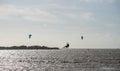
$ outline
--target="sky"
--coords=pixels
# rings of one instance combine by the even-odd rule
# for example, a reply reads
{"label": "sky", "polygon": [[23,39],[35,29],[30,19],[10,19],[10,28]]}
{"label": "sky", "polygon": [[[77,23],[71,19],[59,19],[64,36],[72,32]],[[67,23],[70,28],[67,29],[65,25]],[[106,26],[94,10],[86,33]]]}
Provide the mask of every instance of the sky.
{"label": "sky", "polygon": [[[13,46],[26,45],[28,46],[33,45],[37,45],[55,47],[59,47],[61,48],[67,44],[65,43],[70,43],[70,48],[120,48],[120,0],[0,0],[0,46]],[[32,35],[31,39],[27,39],[29,34],[33,34]],[[81,40],[81,36],[85,36],[83,40]]]}

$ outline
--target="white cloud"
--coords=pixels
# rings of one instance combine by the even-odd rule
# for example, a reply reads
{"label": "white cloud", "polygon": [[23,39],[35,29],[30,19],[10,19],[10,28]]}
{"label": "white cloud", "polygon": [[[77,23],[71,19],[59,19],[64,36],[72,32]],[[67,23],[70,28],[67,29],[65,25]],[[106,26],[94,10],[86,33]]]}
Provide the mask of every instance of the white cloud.
{"label": "white cloud", "polygon": [[95,20],[95,19],[94,15],[90,12],[81,12],[79,13],[63,13],[63,15],[67,17],[72,19],[79,20],[90,21],[91,19],[91,21]]}
{"label": "white cloud", "polygon": [[56,16],[52,14],[48,11],[42,10],[38,8],[30,8],[26,7],[28,8],[25,7],[23,8],[12,5],[0,5],[0,20],[11,20],[12,17],[13,19],[17,17],[13,17],[16,16],[18,17],[16,18],[27,20],[28,21],[43,22],[51,22],[49,23],[53,22],[56,22],[55,18],[56,20]]}
{"label": "white cloud", "polygon": [[29,10],[25,12],[24,11],[24,16],[23,17],[25,20],[37,22],[48,22],[53,23],[57,22],[56,16],[52,14],[47,11],[43,11],[39,9],[31,9]]}
{"label": "white cloud", "polygon": [[81,2],[94,3],[114,3],[116,1],[114,0],[80,0]]}
{"label": "white cloud", "polygon": [[[68,19],[79,20],[86,20],[84,21],[89,20],[93,20],[95,19],[93,14],[89,12],[82,12],[78,13],[70,12],[72,13],[60,12],[56,12],[56,14],[50,12],[46,9],[47,10],[43,9],[45,10],[38,8],[40,7],[22,7],[11,5],[0,5],[0,20],[10,20],[19,19],[29,21],[35,22],[50,23],[55,23],[60,22],[62,21],[63,23],[63,17]],[[55,4],[54,4],[49,5],[54,7],[52,8],[67,9],[71,9],[69,10],[73,9],[71,10],[75,9],[79,9],[78,8],[73,6],[73,7],[64,6]],[[50,8],[51,10],[51,7],[47,7]],[[64,20],[66,20],[65,18]]]}
{"label": "white cloud", "polygon": [[75,6],[70,6],[57,4],[48,4],[49,8],[61,9],[70,10],[76,10],[81,9],[79,7]]}

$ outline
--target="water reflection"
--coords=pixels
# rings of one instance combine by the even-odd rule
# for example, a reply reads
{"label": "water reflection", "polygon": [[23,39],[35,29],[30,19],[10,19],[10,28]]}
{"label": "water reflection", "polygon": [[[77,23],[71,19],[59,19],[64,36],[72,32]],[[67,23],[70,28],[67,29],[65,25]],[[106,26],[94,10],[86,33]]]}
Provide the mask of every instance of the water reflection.
{"label": "water reflection", "polygon": [[116,70],[120,70],[119,68],[120,64],[119,62],[120,60],[120,54],[119,50],[87,50],[81,50],[69,49],[67,50],[0,50],[0,71],[99,71],[97,70],[102,71],[107,70],[105,71]]}

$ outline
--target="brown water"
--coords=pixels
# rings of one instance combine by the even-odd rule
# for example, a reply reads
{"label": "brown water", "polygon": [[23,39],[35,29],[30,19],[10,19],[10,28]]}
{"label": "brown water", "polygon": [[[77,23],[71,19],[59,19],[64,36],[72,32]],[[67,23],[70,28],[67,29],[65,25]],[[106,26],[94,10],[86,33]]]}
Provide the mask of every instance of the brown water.
{"label": "brown water", "polygon": [[120,50],[110,49],[105,50],[99,49],[93,49],[89,50],[85,49],[62,49],[60,50],[0,50],[0,71],[120,71]]}

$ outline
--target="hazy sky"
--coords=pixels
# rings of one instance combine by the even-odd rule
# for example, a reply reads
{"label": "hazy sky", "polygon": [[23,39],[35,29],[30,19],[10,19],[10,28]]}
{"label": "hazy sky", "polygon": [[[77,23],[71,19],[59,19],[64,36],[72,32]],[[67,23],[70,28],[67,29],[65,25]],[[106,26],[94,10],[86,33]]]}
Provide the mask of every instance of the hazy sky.
{"label": "hazy sky", "polygon": [[[43,45],[50,46],[63,47],[68,42],[70,43],[70,47],[73,48],[120,48],[120,0],[0,0],[0,46],[4,46],[21,45]],[[28,36],[31,32],[32,37],[29,41]],[[84,40],[80,40],[80,36],[84,35]]]}

